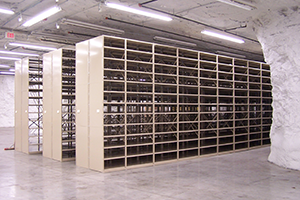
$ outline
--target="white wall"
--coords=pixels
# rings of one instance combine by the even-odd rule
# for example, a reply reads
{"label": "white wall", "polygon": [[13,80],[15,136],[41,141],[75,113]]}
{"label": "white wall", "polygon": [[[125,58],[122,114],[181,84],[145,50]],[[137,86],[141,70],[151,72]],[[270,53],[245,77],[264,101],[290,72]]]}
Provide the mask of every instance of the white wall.
{"label": "white wall", "polygon": [[269,156],[269,161],[281,166],[288,168],[300,170],[300,35],[300,7],[292,7],[288,8],[266,13],[254,21],[254,27],[263,50],[266,62],[271,65],[271,79],[273,88],[272,92],[273,98],[273,123],[271,129],[271,152]]}
{"label": "white wall", "polygon": [[14,125],[14,76],[8,75],[0,75],[0,127],[13,127]]}

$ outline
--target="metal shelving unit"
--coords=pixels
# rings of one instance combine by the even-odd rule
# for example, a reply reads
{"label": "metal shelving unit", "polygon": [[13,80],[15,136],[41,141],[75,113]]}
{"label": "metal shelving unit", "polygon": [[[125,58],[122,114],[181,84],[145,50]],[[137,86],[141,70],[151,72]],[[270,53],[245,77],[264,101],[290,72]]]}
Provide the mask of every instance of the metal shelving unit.
{"label": "metal shelving unit", "polygon": [[269,134],[272,118],[270,72],[269,66],[263,63],[233,58],[169,46],[108,36],[101,36],[96,38],[77,44],[76,67],[76,89],[77,107],[76,135],[77,139],[76,158],[77,165],[100,171],[103,171],[150,165],[205,155],[239,151],[270,144]]}
{"label": "metal shelving unit", "polygon": [[43,116],[43,88],[42,84],[43,78],[43,69],[42,60],[35,58],[24,58],[15,62],[15,150],[30,154],[33,153],[38,153],[42,152],[43,132],[42,118]]}
{"label": "metal shelving unit", "polygon": [[45,97],[44,102],[44,147],[43,156],[51,158],[61,161],[75,160],[75,50],[61,49],[49,53],[44,54],[44,96]]}

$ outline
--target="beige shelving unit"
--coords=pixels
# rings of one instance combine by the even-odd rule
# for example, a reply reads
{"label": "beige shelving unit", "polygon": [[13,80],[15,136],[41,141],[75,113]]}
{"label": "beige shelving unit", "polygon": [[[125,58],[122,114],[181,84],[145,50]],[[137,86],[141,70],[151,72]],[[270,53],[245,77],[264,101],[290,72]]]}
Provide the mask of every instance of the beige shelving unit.
{"label": "beige shelving unit", "polygon": [[75,160],[75,50],[59,49],[43,55],[44,67],[44,80],[43,84],[44,88],[44,131],[43,156],[60,161]]}
{"label": "beige shelving unit", "polygon": [[134,40],[107,36],[101,36],[78,44],[76,48],[76,136],[77,140],[76,157],[77,165],[100,171],[104,171],[151,165],[205,155],[239,151],[270,144],[269,134],[272,118],[270,72],[269,66],[263,63],[233,58],[186,49]]}
{"label": "beige shelving unit", "polygon": [[43,91],[42,83],[43,77],[43,69],[42,60],[35,58],[24,58],[19,61],[15,61],[15,150],[23,152],[29,154],[42,152],[43,130],[42,122],[43,112],[43,103],[42,105]]}

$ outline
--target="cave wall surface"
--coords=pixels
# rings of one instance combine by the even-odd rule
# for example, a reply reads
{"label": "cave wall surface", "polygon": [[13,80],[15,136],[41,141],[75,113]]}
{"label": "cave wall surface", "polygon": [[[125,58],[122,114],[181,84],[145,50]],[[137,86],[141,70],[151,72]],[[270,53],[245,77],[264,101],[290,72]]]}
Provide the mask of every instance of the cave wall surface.
{"label": "cave wall surface", "polygon": [[273,121],[270,134],[271,140],[271,152],[268,159],[271,162],[283,167],[300,170],[300,7],[295,6],[293,7],[285,8],[275,11],[268,11],[263,14],[254,20],[254,30],[256,33],[258,40],[260,41],[266,62],[271,65],[271,74],[273,102]]}
{"label": "cave wall surface", "polygon": [[0,110],[0,127],[13,127],[14,125],[14,76],[0,75],[0,103],[1,101]]}

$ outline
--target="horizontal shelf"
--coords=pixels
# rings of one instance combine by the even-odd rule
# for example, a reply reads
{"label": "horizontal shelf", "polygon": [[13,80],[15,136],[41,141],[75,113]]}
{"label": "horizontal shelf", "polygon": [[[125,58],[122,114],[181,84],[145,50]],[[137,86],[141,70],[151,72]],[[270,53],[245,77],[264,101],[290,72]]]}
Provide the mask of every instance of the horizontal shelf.
{"label": "horizontal shelf", "polygon": [[73,151],[77,150],[74,148],[69,148],[67,149],[62,149],[62,152]]}
{"label": "horizontal shelf", "polygon": [[105,146],[104,149],[104,150],[107,149],[121,148],[125,147],[125,145],[113,145],[109,146]]}
{"label": "horizontal shelf", "polygon": [[[142,74],[153,75],[154,73],[152,72],[137,71],[129,70],[123,70],[122,71],[126,71],[128,73],[137,73]],[[105,71],[109,71],[107,70],[112,71],[121,71],[121,70],[114,70],[108,69],[104,69]],[[156,73],[155,74],[156,75],[164,75],[166,74],[162,74]],[[169,75],[167,76],[171,76],[173,75]]]}
{"label": "horizontal shelf", "polygon": [[151,52],[143,51],[135,50],[127,48],[126,51],[129,52],[140,53],[138,54],[152,55],[153,54],[151,50]]}
{"label": "horizontal shelf", "polygon": [[125,50],[124,46],[123,48],[117,47],[108,46],[104,46],[104,49],[108,49],[117,50],[123,50],[124,51]]}
{"label": "horizontal shelf", "polygon": [[[118,58],[108,57],[104,57],[105,60],[109,60],[122,61],[124,62],[126,60],[123,58]],[[138,62],[140,61],[135,61]]]}
{"label": "horizontal shelf", "polygon": [[[156,155],[167,153],[171,153],[179,151],[177,150],[170,150],[168,151],[161,151],[153,153]],[[176,159],[176,158],[175,157],[175,159]]]}
{"label": "horizontal shelf", "polygon": [[62,142],[75,142],[75,139],[62,139]]}
{"label": "horizontal shelf", "polygon": [[[113,160],[125,158],[125,156],[114,156],[116,157],[112,157],[104,158],[104,161]],[[128,156],[127,155],[127,157],[128,157]]]}
{"label": "horizontal shelf", "polygon": [[[144,146],[153,145],[154,143],[153,142],[151,143],[146,143],[134,144],[130,144],[124,145],[127,147],[133,147],[137,146],[135,147]],[[155,144],[156,144],[157,143],[155,143]]]}
{"label": "horizontal shelf", "polygon": [[184,142],[195,141],[199,141],[199,138],[195,138],[191,139],[179,139],[178,143],[179,142]]}
{"label": "horizontal shelf", "polygon": [[43,145],[43,143],[29,143],[29,146],[39,146]]}
{"label": "horizontal shelf", "polygon": [[125,157],[129,158],[140,157],[145,156],[149,156],[154,154],[152,153],[143,153],[145,154],[140,154],[128,155]]}

